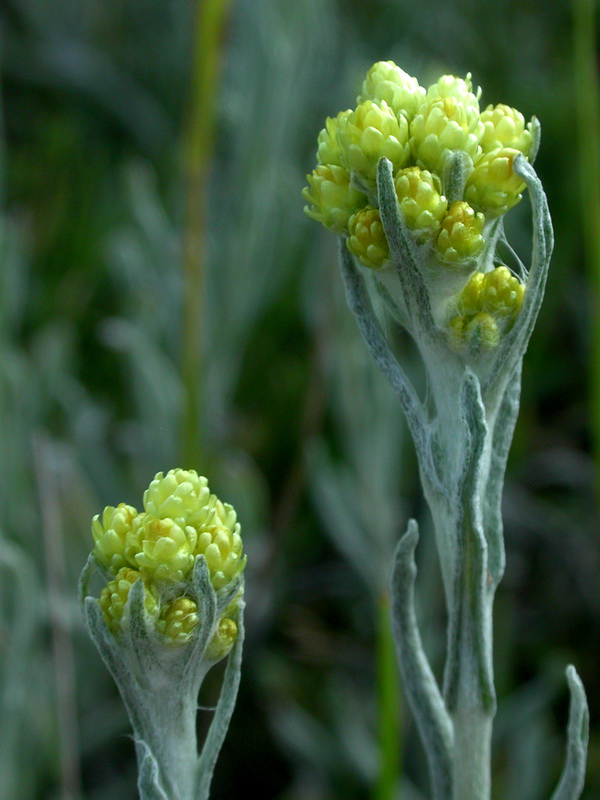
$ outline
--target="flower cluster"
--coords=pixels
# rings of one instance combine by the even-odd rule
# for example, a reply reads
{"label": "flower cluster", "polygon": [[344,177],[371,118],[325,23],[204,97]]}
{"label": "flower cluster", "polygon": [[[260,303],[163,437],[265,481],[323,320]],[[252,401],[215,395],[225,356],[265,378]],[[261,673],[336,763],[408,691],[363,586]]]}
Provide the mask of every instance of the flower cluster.
{"label": "flower cluster", "polygon": [[[134,507],[121,503],[115,507],[108,507],[92,521],[92,533],[95,544],[93,555],[109,579],[100,594],[99,601],[104,619],[109,629],[115,634],[128,625],[127,602],[130,590],[136,581],[141,580],[144,592],[144,606],[156,632],[167,645],[180,646],[190,641],[199,622],[197,603],[191,595],[191,576],[195,561],[200,555],[205,559],[213,588],[217,591],[228,586],[232,579],[241,573],[245,566],[239,525],[233,507],[220,501],[208,488],[207,480],[192,470],[174,469],[165,474],[158,472],[143,496],[144,511],[138,512]],[[239,597],[224,610],[206,654],[209,659],[219,660],[228,653],[236,639],[237,629],[235,619]]]}
{"label": "flower cluster", "polygon": [[[505,278],[506,266],[498,274],[492,263],[482,263],[486,240],[496,220],[519,202],[525,184],[513,170],[513,160],[519,153],[528,159],[534,147],[534,121],[527,123],[520,111],[502,104],[479,110],[480,89],[475,90],[468,74],[465,79],[446,74],[426,89],[392,62],[377,62],[369,69],[355,107],[328,119],[317,140],[317,168],[307,177],[308,185],[303,191],[306,214],[345,239],[346,245],[362,266],[381,272],[391,268],[389,249],[379,214],[376,175],[378,161],[385,156],[392,164],[397,202],[408,233],[425,255],[430,274],[453,275],[447,306],[452,307],[456,278],[467,282],[490,271]],[[445,311],[440,320],[454,349],[473,352],[493,347],[515,318],[523,295],[523,286],[511,275],[511,313],[485,307],[472,314],[459,312],[450,318]],[[461,155],[464,168],[460,186],[448,186],[457,152]]]}

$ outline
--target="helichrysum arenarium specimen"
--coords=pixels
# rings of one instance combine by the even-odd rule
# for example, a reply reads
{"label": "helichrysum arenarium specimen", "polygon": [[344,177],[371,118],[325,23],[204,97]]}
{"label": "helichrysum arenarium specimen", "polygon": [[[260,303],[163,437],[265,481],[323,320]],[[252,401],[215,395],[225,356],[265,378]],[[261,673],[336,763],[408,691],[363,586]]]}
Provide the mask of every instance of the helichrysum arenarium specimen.
{"label": "helichrysum arenarium specimen", "polygon": [[[392,62],[378,62],[368,71],[355,107],[328,118],[317,142],[317,166],[303,192],[307,214],[341,237],[340,260],[349,304],[368,350],[396,390],[414,440],[424,491],[432,513],[448,612],[448,640],[443,686],[440,690],[423,650],[413,605],[417,524],[411,521],[397,548],[392,580],[393,627],[404,686],[427,754],[433,800],[489,800],[491,793],[490,748],[496,703],[492,662],[492,603],[505,563],[500,505],[506,461],[518,410],[522,360],[541,304],[553,244],[551,222],[544,192],[532,165],[539,145],[540,127],[536,119],[526,122],[521,112],[505,104],[480,108],[481,91],[473,86],[470,76],[444,75],[426,89]],[[566,672],[572,697],[565,769],[552,800],[577,800],[583,787],[587,741],[587,707],[583,688],[572,666]],[[379,324],[365,279],[367,275],[386,306],[416,343],[427,377],[427,397],[421,398],[401,366]],[[519,202],[527,188],[532,206],[533,245],[530,270],[515,256],[511,269],[497,256],[499,242],[510,252],[503,228],[504,215]]]}
{"label": "helichrysum arenarium specimen", "polygon": [[[238,683],[243,633],[243,571],[245,564],[240,529],[234,509],[210,492],[207,480],[192,470],[175,469],[156,475],[143,495],[143,511],[123,503],[107,508],[92,520],[93,550],[81,578],[81,593],[90,632],[119,687],[134,727],[139,765],[139,788],[142,799],[197,800],[207,797],[212,772],[233,708]],[[209,667],[231,654],[214,720],[201,753],[197,754],[196,729],[197,696],[201,683]],[[97,598],[86,596],[93,572],[102,578]]]}

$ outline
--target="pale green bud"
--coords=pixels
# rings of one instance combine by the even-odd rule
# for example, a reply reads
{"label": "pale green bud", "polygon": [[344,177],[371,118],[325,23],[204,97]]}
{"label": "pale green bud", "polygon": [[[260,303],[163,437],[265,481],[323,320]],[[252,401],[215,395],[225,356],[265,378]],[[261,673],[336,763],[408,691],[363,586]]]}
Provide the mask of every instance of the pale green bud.
{"label": "pale green bud", "polygon": [[531,132],[532,122],[529,122],[526,127],[523,115],[516,109],[503,104],[494,106],[490,105],[481,113],[481,121],[485,127],[481,142],[482,151],[487,152],[504,148],[512,148],[528,156],[532,141],[532,136]]}
{"label": "pale green bud", "polygon": [[145,510],[149,516],[161,519],[170,519],[181,526],[202,524],[212,512],[210,501],[211,497],[206,477],[201,476],[194,470],[185,470],[178,468],[170,470],[165,476],[162,472],[157,473],[144,493],[143,500]]}
{"label": "pale green bud", "polygon": [[161,608],[156,624],[156,631],[164,637],[165,644],[172,646],[183,646],[189,641],[198,625],[198,606],[190,597],[182,596],[164,604]]}
{"label": "pale green bud", "polygon": [[428,87],[426,98],[428,102],[435,99],[452,97],[464,106],[469,107],[479,112],[479,99],[481,95],[481,89],[479,86],[474,94],[471,78],[471,73],[467,73],[465,80],[451,75],[444,75],[439,78],[437,82]]}
{"label": "pale green bud", "polygon": [[138,571],[128,568],[122,568],[117,573],[115,579],[108,582],[101,591],[99,598],[99,603],[105,623],[111,632],[115,634],[121,629],[126,629],[128,622],[126,605],[130,590],[133,585],[138,579],[142,579],[144,590],[144,606],[147,613],[152,617],[156,616],[158,609],[157,599],[153,589]]}
{"label": "pale green bud", "polygon": [[474,168],[466,183],[464,197],[472,206],[484,212],[487,217],[492,218],[503,214],[519,202],[525,185],[521,178],[516,175],[513,170],[513,160],[519,151],[509,148],[505,148],[482,154],[475,162]]}
{"label": "pale green bud", "polygon": [[386,102],[396,115],[403,115],[409,123],[425,98],[425,89],[419,85],[417,79],[409,75],[392,61],[378,61],[370,68],[362,85],[361,95],[357,98],[357,105],[369,100],[378,102],[382,101]]}
{"label": "pale green bud", "polygon": [[116,507],[106,507],[101,515],[94,516],[92,523],[92,533],[95,543],[93,552],[99,563],[107,569],[111,574],[116,575],[119,570],[127,565],[127,560],[125,556],[125,542],[127,534],[131,531],[133,520],[137,515],[137,511],[134,507],[121,503]]}
{"label": "pale green bud", "polygon": [[305,213],[311,218],[321,223],[327,228],[338,234],[345,233],[350,216],[358,209],[366,204],[366,197],[351,185],[349,172],[342,167],[335,165],[319,165],[311,175],[307,175],[309,186],[303,189],[302,196],[311,205],[304,208]]}
{"label": "pale green bud", "polygon": [[480,121],[478,109],[472,105],[466,105],[454,96],[446,97],[434,97],[422,105],[410,125],[410,144],[412,153],[418,165],[439,174],[443,171],[444,165],[454,150],[464,151],[474,160],[480,151],[479,143],[483,132],[483,125]]}
{"label": "pale green bud", "polygon": [[148,578],[156,582],[184,582],[190,575],[194,562],[195,549],[198,539],[198,534],[195,528],[189,525],[183,528],[171,519],[157,519],[147,514],[140,514],[134,521],[133,528],[126,541],[126,553],[129,561],[133,564]]}
{"label": "pale green bud", "polygon": [[446,215],[442,221],[441,228],[436,244],[440,258],[445,262],[462,266],[461,262],[467,261],[478,255],[484,247],[483,231],[484,219],[483,214],[477,212],[464,201],[458,201],[451,204]]}
{"label": "pale green bud", "polygon": [[388,244],[383,229],[378,209],[371,206],[366,206],[351,217],[348,224],[349,235],[346,241],[347,248],[358,260],[364,266],[376,270],[386,267],[389,254]]}
{"label": "pale green bud", "polygon": [[337,136],[337,132],[340,122],[353,112],[349,108],[348,110],[339,112],[335,118],[326,117],[325,127],[319,134],[317,141],[317,163],[321,165],[334,165],[341,166],[340,153]]}
{"label": "pale green bud", "polygon": [[424,234],[429,235],[439,228],[441,221],[446,213],[448,204],[446,198],[441,195],[441,186],[439,178],[428,171],[415,166],[403,169],[397,175],[395,181],[396,194],[407,225],[411,229],[422,230]]}
{"label": "pale green bud", "polygon": [[408,140],[408,124],[403,115],[397,116],[385,101],[375,102],[368,100],[358,105],[354,111],[340,120],[337,133],[342,165],[351,172],[355,172],[361,181],[369,188],[375,189],[377,164],[381,157],[386,157],[391,161],[395,169],[402,167],[410,155]]}
{"label": "pale green bud", "polygon": [[215,515],[211,523],[202,529],[198,529],[198,535],[195,554],[203,554],[207,563],[213,587],[219,589],[225,586],[237,575],[243,571],[245,564],[245,558],[242,552],[242,542],[240,532],[240,528],[235,511],[231,505],[222,503],[216,499],[215,508]]}
{"label": "pale green bud", "polygon": [[235,621],[226,617],[222,617],[219,621],[217,629],[206,650],[205,656],[208,660],[215,661],[221,660],[230,652],[237,637],[238,629]]}

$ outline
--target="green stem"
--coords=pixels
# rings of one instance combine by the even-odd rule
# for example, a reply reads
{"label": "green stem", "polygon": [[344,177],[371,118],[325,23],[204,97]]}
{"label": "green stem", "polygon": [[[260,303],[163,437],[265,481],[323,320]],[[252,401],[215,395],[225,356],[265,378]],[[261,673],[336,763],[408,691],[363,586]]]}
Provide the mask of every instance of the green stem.
{"label": "green stem", "polygon": [[600,496],[600,402],[600,235],[597,224],[600,213],[600,92],[596,62],[596,21],[594,0],[573,0],[572,9],[573,15],[575,90],[578,123],[577,128],[578,139],[581,209],[584,257],[592,296],[592,307],[590,317],[591,334],[590,353],[589,403],[593,445],[596,467],[596,492]]}
{"label": "green stem", "polygon": [[400,717],[400,702],[394,640],[392,634],[390,616],[390,597],[388,592],[381,592],[377,599],[377,697],[379,748],[379,770],[374,793],[374,800],[390,800],[397,797],[397,788],[400,770],[400,746],[401,742]]}
{"label": "green stem", "polygon": [[185,227],[183,237],[183,291],[181,372],[183,392],[183,403],[180,433],[181,463],[197,468],[201,465],[203,451],[200,424],[202,395],[201,384],[203,363],[202,320],[205,246],[206,186],[214,143],[218,81],[223,32],[230,0],[198,0],[196,8],[193,44],[191,88],[184,145],[184,167],[186,187],[185,208]]}

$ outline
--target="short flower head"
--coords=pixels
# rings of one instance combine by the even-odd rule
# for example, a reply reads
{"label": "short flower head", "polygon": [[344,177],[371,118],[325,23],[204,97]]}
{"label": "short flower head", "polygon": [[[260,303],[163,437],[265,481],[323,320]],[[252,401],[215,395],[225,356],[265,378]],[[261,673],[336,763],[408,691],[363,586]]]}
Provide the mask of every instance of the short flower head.
{"label": "short flower head", "polygon": [[305,206],[305,213],[311,218],[321,223],[327,228],[340,235],[346,231],[350,216],[366,204],[366,197],[351,185],[349,172],[341,166],[333,165],[319,165],[307,178],[309,186],[303,190],[303,196],[309,205]]}
{"label": "short flower head", "polygon": [[483,125],[480,120],[478,108],[470,104],[466,104],[452,94],[445,96],[434,96],[426,101],[419,109],[410,126],[410,143],[412,154],[418,166],[440,174],[453,151],[463,151],[473,159],[480,153],[480,141],[483,134]]}
{"label": "short flower head", "polygon": [[441,224],[441,229],[436,244],[438,254],[442,261],[450,265],[460,265],[464,262],[471,260],[480,253],[484,246],[483,232],[484,218],[483,214],[477,212],[467,203],[463,201],[456,201],[449,207],[448,211]]}
{"label": "short flower head", "polygon": [[461,291],[448,305],[457,312],[448,323],[449,340],[452,347],[458,351],[467,351],[473,354],[478,352],[492,349],[497,346],[502,335],[510,330],[523,301],[525,287],[510,271],[506,266],[499,266],[487,273],[475,272]]}
{"label": "short flower head", "polygon": [[208,645],[206,652],[206,659],[218,661],[225,657],[231,650],[236,639],[238,631],[237,625],[235,621],[229,617],[223,616],[219,621],[216,632]]}
{"label": "short flower head", "polygon": [[194,563],[194,550],[197,540],[196,530],[191,526],[182,527],[171,518],[161,519],[148,514],[140,514],[135,520],[131,534],[128,535],[126,549],[128,559],[149,578],[155,581],[183,582],[189,577]]}
{"label": "short flower head", "polygon": [[168,602],[162,606],[156,624],[156,630],[163,637],[166,644],[176,647],[187,644],[194,632],[198,624],[198,606],[190,597],[180,596]]}
{"label": "short flower head", "polygon": [[371,206],[366,206],[351,217],[348,224],[348,236],[346,243],[349,250],[359,261],[362,265],[374,270],[378,270],[386,266],[389,253],[388,245],[382,225],[378,210]]}
{"label": "short flower head", "polygon": [[445,197],[441,196],[441,185],[438,176],[414,166],[403,169],[398,173],[395,180],[396,194],[407,226],[412,229],[431,233],[438,229],[441,222],[446,213],[448,204]]}
{"label": "short flower head", "polygon": [[[191,640],[199,623],[194,573],[197,560],[204,559],[207,577],[215,591],[227,593],[227,588],[243,571],[245,564],[240,527],[234,508],[211,494],[206,479],[193,470],[174,469],[166,473],[158,472],[143,495],[144,511],[139,513],[132,507],[122,503],[115,507],[108,507],[92,521],[92,531],[95,544],[93,555],[97,564],[114,577],[100,592],[99,602],[103,617],[110,631],[114,633],[126,626],[129,592],[138,579],[143,583],[145,608],[160,639],[167,645],[182,646]],[[228,608],[228,616],[234,621],[242,595],[241,590]],[[228,641],[232,644],[235,638],[229,625]],[[222,641],[217,648],[218,652],[227,652]],[[215,642],[222,635],[215,629]]]}
{"label": "short flower head", "polygon": [[128,628],[127,602],[131,588],[138,580],[142,581],[144,594],[144,609],[150,617],[156,617],[158,609],[157,597],[154,590],[138,571],[128,568],[121,568],[113,580],[109,581],[101,591],[99,601],[104,620],[112,633],[116,634],[119,630]]}
{"label": "short flower head", "polygon": [[494,106],[489,106],[480,114],[484,129],[481,143],[482,151],[487,152],[504,148],[511,148],[520,152],[528,157],[532,142],[532,122],[525,124],[524,116],[516,109],[503,104]]}

